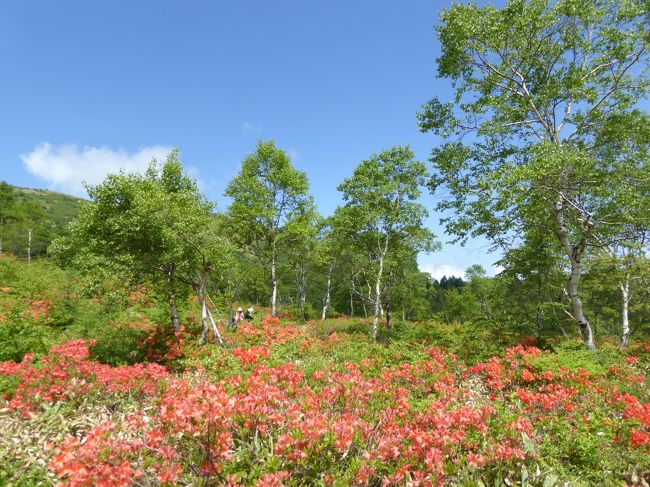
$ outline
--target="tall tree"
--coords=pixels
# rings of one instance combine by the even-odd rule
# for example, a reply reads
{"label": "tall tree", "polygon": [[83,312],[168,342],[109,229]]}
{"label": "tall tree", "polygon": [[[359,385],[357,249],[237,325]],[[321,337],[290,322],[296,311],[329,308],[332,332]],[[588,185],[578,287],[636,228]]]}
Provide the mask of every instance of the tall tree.
{"label": "tall tree", "polygon": [[[170,321],[175,330],[180,328],[177,310],[177,296],[186,294],[189,287],[196,292],[201,308],[201,320],[203,324],[203,340],[207,337],[208,320],[213,321],[207,302],[208,280],[228,259],[231,252],[227,242],[215,235],[211,203],[207,202],[199,192],[195,182],[185,174],[177,150],[173,150],[163,164],[153,161],[145,174],[111,174],[99,185],[87,189],[92,202],[82,207],[78,219],[70,225],[69,234],[55,241],[50,249],[54,256],[91,274],[98,272],[97,268],[108,268],[139,279],[147,279],[168,298]],[[213,322],[214,337],[220,342],[219,331]]]}
{"label": "tall tree", "polygon": [[426,209],[416,201],[420,194],[420,187],[424,183],[426,172],[425,166],[414,159],[414,153],[407,147],[395,146],[374,155],[360,163],[351,177],[346,179],[338,188],[343,194],[345,205],[337,210],[337,217],[342,231],[351,245],[360,249],[366,254],[373,278],[372,301],[374,309],[373,318],[372,337],[376,340],[379,319],[384,297],[385,278],[384,273],[387,259],[402,247],[407,247],[417,251],[431,251],[434,247],[434,235],[422,225],[427,214]]}
{"label": "tall tree", "polygon": [[289,226],[286,247],[288,251],[288,263],[294,273],[301,320],[305,321],[305,310],[307,298],[308,282],[308,277],[309,271],[314,265],[318,255],[317,250],[317,236],[319,228],[318,224],[319,216],[312,205],[305,205],[302,209],[295,217]]}
{"label": "tall tree", "polygon": [[455,212],[456,218],[447,220],[447,230],[462,237],[482,235],[507,248],[530,231],[552,233],[571,267],[566,286],[573,316],[589,349],[595,348],[595,340],[579,294],[583,258],[587,249],[599,233],[640,218],[648,219],[648,141],[650,117],[638,109],[637,103],[648,91],[648,2],[640,0],[511,0],[501,9],[457,4],[442,12],[437,30],[443,48],[438,63],[438,76],[451,79],[455,88],[454,102],[429,101],[418,115],[421,130],[457,138],[433,150],[432,159],[436,172],[430,184],[433,190],[444,186],[450,195],[437,208]]}
{"label": "tall tree", "polygon": [[272,316],[277,315],[278,274],[278,254],[282,251],[281,244],[284,239],[290,236],[298,221],[313,204],[308,192],[309,186],[306,174],[294,168],[288,155],[282,150],[276,147],[274,141],[259,141],[255,151],[244,158],[240,173],[228,184],[225,194],[233,200],[228,210],[232,219],[236,224],[233,237],[256,257],[270,275]]}
{"label": "tall tree", "polygon": [[318,230],[315,259],[317,267],[324,269],[326,277],[325,293],[322,302],[321,322],[325,320],[329,309],[331,305],[332,283],[333,275],[340,255],[336,246],[336,239],[334,233],[333,217],[321,220]]}

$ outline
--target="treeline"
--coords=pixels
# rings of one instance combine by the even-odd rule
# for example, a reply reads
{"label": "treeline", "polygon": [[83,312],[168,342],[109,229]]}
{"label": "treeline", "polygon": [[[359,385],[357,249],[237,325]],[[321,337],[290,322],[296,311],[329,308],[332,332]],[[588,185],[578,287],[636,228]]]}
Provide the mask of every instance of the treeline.
{"label": "treeline", "polygon": [[[194,294],[200,305],[202,340],[206,341],[211,333],[219,343],[221,326],[229,322],[236,302],[269,307],[270,314],[287,313],[301,320],[323,319],[341,314],[365,318],[374,338],[382,325],[388,330],[402,321],[460,322],[499,333],[540,338],[574,334],[577,329],[565,285],[570,267],[559,248],[521,245],[507,252],[499,263],[504,270],[490,278],[479,265],[468,268],[464,279],[452,276],[437,281],[417,268],[417,253],[434,251],[439,245],[423,223],[427,211],[417,200],[428,172],[407,147],[395,147],[365,159],[339,187],[344,203],[327,219],[316,212],[306,175],[294,168],[287,154],[270,141],[261,141],[242,163],[241,170],[225,190],[231,201],[226,211],[217,214],[183,170],[177,150],[163,163],[153,163],[145,174],[109,175],[103,183],[90,189],[91,203],[82,207],[78,219],[71,223],[68,234],[53,241],[50,254],[62,265],[79,270],[87,279],[89,293],[103,293],[103,282],[148,285],[168,302],[170,325],[179,328],[178,302]],[[641,240],[636,247],[625,248],[625,260],[601,247],[589,248],[583,260],[581,295],[597,336],[610,336],[622,341],[632,334],[647,334],[650,323],[650,265]]]}
{"label": "treeline", "polygon": [[[163,164],[153,163],[145,174],[110,175],[102,184],[90,189],[91,202],[79,210],[79,201],[64,217],[79,212],[64,236],[60,223],[56,233],[48,231],[46,206],[23,201],[10,185],[0,184],[6,203],[3,207],[5,245],[27,230],[26,223],[35,221],[33,254],[43,255],[52,238],[51,255],[61,264],[85,276],[87,294],[101,295],[117,283],[132,289],[144,284],[167,298],[171,325],[178,328],[177,301],[194,292],[205,309],[201,314],[204,341],[211,330],[219,340],[218,323],[228,323],[234,303],[251,303],[307,320],[343,315],[365,317],[375,334],[381,321],[388,328],[401,321],[461,322],[510,334],[543,337],[574,334],[576,328],[566,290],[567,263],[560,250],[541,241],[533,251],[524,244],[507,252],[499,263],[504,270],[490,278],[480,266],[469,267],[464,278],[449,276],[438,281],[417,268],[417,252],[436,250],[433,235],[422,225],[426,210],[416,201],[426,170],[406,147],[396,147],[365,160],[339,187],[345,203],[328,219],[316,213],[305,174],[294,169],[286,153],[270,142],[260,142],[255,151],[244,159],[241,171],[226,189],[232,201],[226,212],[216,213],[184,171],[176,151]],[[634,246],[618,248],[592,247],[585,255],[581,295],[597,336],[607,336],[622,340],[625,334],[645,336],[650,330],[650,263],[646,255],[648,242],[640,239]],[[31,219],[21,220],[26,209],[32,212]],[[215,307],[220,316],[211,316]],[[60,210],[54,218],[61,222]]]}

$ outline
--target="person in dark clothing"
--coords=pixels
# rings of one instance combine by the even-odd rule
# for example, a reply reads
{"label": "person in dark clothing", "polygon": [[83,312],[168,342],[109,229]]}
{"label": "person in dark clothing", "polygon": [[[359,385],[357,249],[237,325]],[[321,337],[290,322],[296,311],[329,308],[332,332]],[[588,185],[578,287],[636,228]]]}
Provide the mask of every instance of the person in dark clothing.
{"label": "person in dark clothing", "polygon": [[253,311],[254,311],[252,307],[249,307],[246,311],[244,315],[244,319],[249,322],[253,320]]}

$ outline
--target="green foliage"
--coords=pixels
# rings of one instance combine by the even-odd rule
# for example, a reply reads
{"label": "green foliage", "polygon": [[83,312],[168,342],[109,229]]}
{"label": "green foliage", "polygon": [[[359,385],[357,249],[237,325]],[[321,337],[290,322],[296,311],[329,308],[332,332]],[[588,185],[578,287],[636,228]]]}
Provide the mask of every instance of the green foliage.
{"label": "green foliage", "polygon": [[18,313],[11,313],[5,317],[5,322],[0,324],[0,361],[20,361],[25,354],[33,352],[36,353],[43,353],[47,351],[51,345],[55,343],[61,339],[61,335],[54,330],[44,325],[23,319]]}
{"label": "green foliage", "polygon": [[250,244],[254,238],[261,238],[270,244],[303,209],[311,203],[307,195],[309,185],[305,173],[298,171],[294,168],[288,155],[276,147],[273,141],[259,141],[255,151],[247,156],[242,162],[241,172],[228,184],[225,194],[233,199],[229,209],[230,216],[237,222],[238,235]]}
{"label": "green foliage", "polygon": [[[58,262],[75,268],[95,280],[104,281],[108,278],[146,284],[168,298],[170,322],[175,329],[179,328],[176,300],[187,296],[190,288],[196,292],[201,302],[205,302],[210,278],[214,276],[221,276],[230,264],[232,250],[228,243],[216,230],[219,223],[212,216],[213,205],[199,193],[195,182],[184,173],[177,150],[173,150],[163,165],[153,161],[144,175],[136,174],[109,175],[99,186],[88,188],[92,202],[82,208],[79,218],[70,225],[70,234],[54,242],[50,250]],[[203,335],[207,335],[207,322],[203,319]]]}
{"label": "green foliage", "polygon": [[19,256],[27,256],[27,227],[30,222],[33,228],[32,256],[44,256],[52,239],[65,233],[68,223],[76,217],[85,200],[71,196],[46,190],[22,188],[0,182],[0,238],[2,244],[0,250],[8,251]]}
{"label": "green foliage", "polygon": [[240,172],[229,184],[224,194],[233,200],[228,208],[228,214],[236,231],[230,235],[234,242],[251,254],[259,261],[270,279],[272,313],[275,317],[278,285],[277,264],[278,258],[286,257],[285,246],[293,244],[299,247],[309,246],[309,238],[315,213],[312,197],[308,194],[309,186],[306,174],[294,168],[288,155],[283,150],[276,148],[274,141],[259,141],[254,152],[244,158]]}
{"label": "green foliage", "polygon": [[418,251],[429,252],[437,248],[433,233],[423,225],[427,212],[424,206],[417,202],[426,173],[424,165],[414,159],[414,154],[409,147],[396,146],[383,151],[360,163],[351,177],[346,179],[338,188],[342,193],[346,205],[338,208],[331,222],[337,237],[338,248],[350,256],[347,265],[351,284],[368,289],[367,294],[359,293],[363,299],[373,306],[373,338],[377,338],[379,313],[384,306],[390,311],[390,303],[386,301],[390,289],[399,279],[405,261],[413,258]]}
{"label": "green foliage", "polygon": [[416,201],[420,194],[420,187],[424,182],[426,170],[423,164],[414,160],[414,153],[407,147],[396,146],[376,154],[359,164],[351,177],[346,179],[338,188],[347,204],[338,210],[336,226],[348,236],[350,245],[357,246],[374,254],[381,251],[384,246],[404,245],[408,248],[427,252],[435,249],[434,236],[429,230],[423,227],[423,220],[427,215],[426,209]]}
{"label": "green foliage", "polygon": [[33,352],[38,353],[44,352],[54,343],[62,339],[63,333],[59,324],[49,312],[56,307],[53,304],[67,275],[46,261],[39,261],[30,266],[11,257],[0,257],[0,280],[3,284],[0,290],[0,361],[10,360],[19,361],[27,353]]}
{"label": "green foliage", "polygon": [[541,355],[531,360],[531,364],[539,370],[550,370],[557,373],[561,367],[573,371],[577,371],[582,369],[592,374],[606,375],[610,367],[621,362],[623,358],[623,354],[619,348],[605,343],[595,352],[588,351],[576,340],[567,340],[552,346],[554,354],[550,355]]}
{"label": "green foliage", "polygon": [[[245,370],[240,363],[240,362],[231,352],[224,348],[210,344],[201,347],[196,353],[188,354],[186,353],[184,358],[179,361],[179,366],[184,370],[192,370],[200,368],[210,380],[217,382],[228,378],[235,374],[243,375]],[[189,350],[194,351],[193,347]]]}
{"label": "green foliage", "polygon": [[[122,288],[119,293],[114,289],[115,283],[109,281],[102,284],[95,294],[85,295],[83,281],[71,272],[61,270],[44,259],[38,260],[30,266],[18,260],[5,257],[0,259],[0,281],[8,287],[0,289],[0,361],[9,360],[20,361],[26,353],[44,353],[53,345],[66,340],[81,338],[96,341],[92,354],[101,362],[113,364],[130,364],[147,360],[160,361],[169,348],[166,344],[171,338],[164,332],[170,328],[165,325],[168,321],[168,303],[164,300],[157,300],[155,294],[143,288],[133,289],[121,283]],[[188,322],[190,308],[187,302],[178,302],[179,313],[183,322]],[[172,336],[170,344],[178,340]]]}
{"label": "green foliage", "polygon": [[0,397],[8,397],[14,394],[21,381],[20,377],[8,375],[2,375],[0,378]]}
{"label": "green foliage", "polygon": [[509,0],[504,7],[455,4],[441,13],[437,29],[443,50],[438,61],[438,75],[450,79],[456,92],[452,102],[432,99],[418,116],[421,130],[455,138],[434,149],[431,158],[435,171],[430,181],[432,192],[445,187],[446,195],[436,207],[445,213],[446,230],[464,242],[470,237],[484,236],[497,248],[511,248],[521,242],[542,244],[545,255],[560,250],[574,273],[566,286],[573,316],[580,325],[588,346],[592,347],[590,327],[578,298],[583,256],[589,246],[602,246],[627,225],[646,225],[650,210],[647,135],[650,131],[650,118],[636,106],[648,91],[647,3],[640,0],[563,0],[551,3],[545,0]]}

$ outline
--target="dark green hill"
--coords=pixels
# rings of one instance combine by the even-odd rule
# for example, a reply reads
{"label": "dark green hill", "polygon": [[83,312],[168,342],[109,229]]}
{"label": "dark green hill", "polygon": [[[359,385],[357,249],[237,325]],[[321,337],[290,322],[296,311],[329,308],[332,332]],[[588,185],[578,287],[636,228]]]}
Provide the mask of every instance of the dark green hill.
{"label": "dark green hill", "polygon": [[24,214],[20,211],[20,204],[24,202],[36,204],[44,210],[44,216],[33,229],[33,236],[32,255],[45,255],[48,246],[52,240],[66,231],[67,224],[76,217],[85,200],[70,195],[42,189],[25,188],[9,185],[13,191],[14,205],[8,210],[9,222],[5,225],[3,233],[3,249],[19,256],[25,256],[27,251],[27,225]]}

